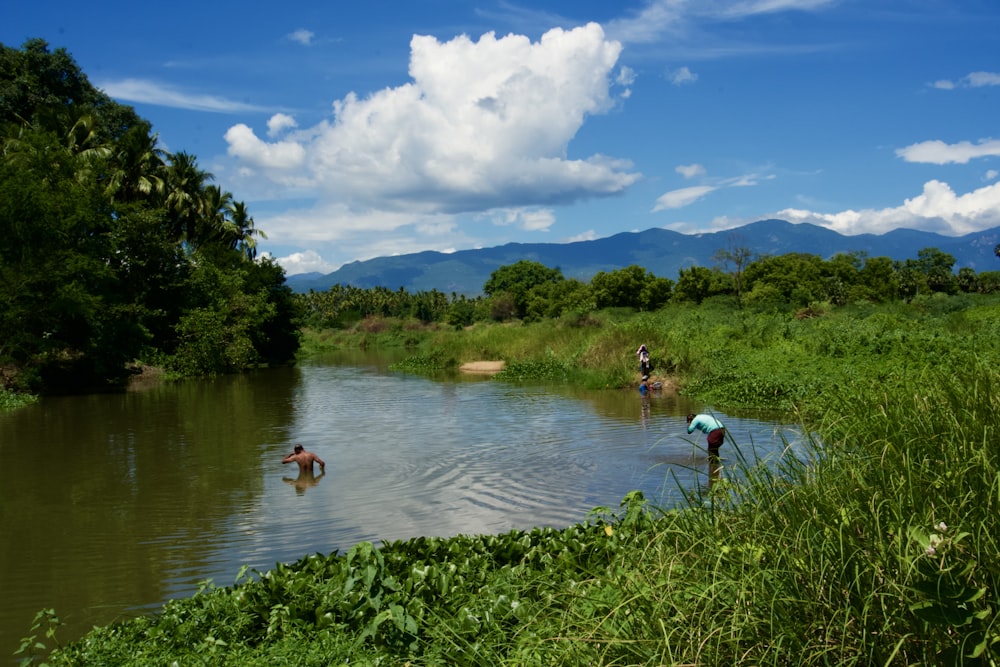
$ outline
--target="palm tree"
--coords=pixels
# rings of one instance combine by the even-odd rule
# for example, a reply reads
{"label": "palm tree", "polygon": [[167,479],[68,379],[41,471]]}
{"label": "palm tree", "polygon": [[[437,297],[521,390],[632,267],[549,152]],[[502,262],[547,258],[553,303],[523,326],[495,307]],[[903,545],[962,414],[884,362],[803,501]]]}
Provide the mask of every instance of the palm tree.
{"label": "palm tree", "polygon": [[227,223],[228,242],[230,247],[239,251],[247,259],[252,261],[257,256],[257,243],[255,235],[267,240],[266,234],[262,231],[255,228],[254,222],[244,202],[238,201],[231,203],[228,210],[229,216]]}
{"label": "palm tree", "polygon": [[158,135],[150,135],[148,122],[131,127],[115,144],[115,148],[111,158],[112,164],[105,191],[114,199],[125,202],[136,201],[144,197],[160,198],[165,192],[164,163],[165,151],[158,147]]}
{"label": "palm tree", "polygon": [[213,178],[212,174],[198,168],[196,158],[184,151],[169,156],[170,163],[166,169],[166,193],[165,204],[171,219],[175,238],[185,243],[192,249],[197,245],[205,211],[204,198],[206,183]]}
{"label": "palm tree", "polygon": [[87,114],[73,115],[62,110],[59,114],[50,114],[49,123],[60,128],[61,143],[55,143],[43,138],[44,130],[38,129],[31,123],[25,123],[19,128],[17,137],[10,136],[2,143],[2,156],[12,164],[28,165],[40,160],[49,165],[52,172],[57,172],[61,166],[73,169],[77,182],[87,182],[99,168],[100,162],[111,153],[111,148],[99,142],[94,115]]}
{"label": "palm tree", "polygon": [[228,212],[232,204],[233,196],[229,191],[222,191],[218,185],[208,185],[202,190],[201,205],[202,221],[203,227],[198,239],[203,242],[219,242],[226,236],[230,224],[227,218]]}

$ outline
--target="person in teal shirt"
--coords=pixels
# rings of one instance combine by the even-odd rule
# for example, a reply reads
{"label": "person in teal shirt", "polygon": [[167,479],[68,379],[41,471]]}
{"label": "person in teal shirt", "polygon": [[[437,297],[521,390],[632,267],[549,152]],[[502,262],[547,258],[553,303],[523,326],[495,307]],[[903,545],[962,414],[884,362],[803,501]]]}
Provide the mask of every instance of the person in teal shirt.
{"label": "person in teal shirt", "polygon": [[699,430],[707,434],[707,439],[709,455],[718,457],[719,449],[724,442],[725,430],[723,423],[713,416],[708,414],[700,414],[696,415],[692,413],[687,415],[687,433],[692,434],[695,430]]}

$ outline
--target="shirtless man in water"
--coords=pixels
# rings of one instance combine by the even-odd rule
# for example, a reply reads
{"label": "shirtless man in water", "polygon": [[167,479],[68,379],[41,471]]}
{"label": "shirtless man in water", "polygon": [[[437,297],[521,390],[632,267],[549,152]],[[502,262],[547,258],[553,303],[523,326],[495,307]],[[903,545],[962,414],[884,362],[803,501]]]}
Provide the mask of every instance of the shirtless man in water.
{"label": "shirtless man in water", "polygon": [[300,474],[305,473],[312,474],[314,470],[314,463],[318,463],[322,471],[325,471],[325,463],[320,457],[313,453],[305,450],[301,444],[296,444],[293,453],[285,457],[282,461],[283,464],[294,462],[299,465]]}

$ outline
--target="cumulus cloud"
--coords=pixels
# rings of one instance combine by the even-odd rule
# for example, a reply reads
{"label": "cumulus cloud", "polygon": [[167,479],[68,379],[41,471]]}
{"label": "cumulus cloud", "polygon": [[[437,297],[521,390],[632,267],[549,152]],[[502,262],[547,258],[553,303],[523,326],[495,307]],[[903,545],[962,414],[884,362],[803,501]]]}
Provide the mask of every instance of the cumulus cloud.
{"label": "cumulus cloud", "polygon": [[832,214],[825,214],[796,209],[787,209],[777,212],[774,217],[785,219],[791,222],[808,222],[826,227],[847,235],[866,233],[882,234],[897,228],[904,228],[935,232],[946,235],[963,235],[990,228],[1000,226],[1000,183],[992,184],[962,195],[957,195],[947,183],[933,180],[924,184],[922,194],[906,200],[899,207],[880,209],[850,210]]}
{"label": "cumulus cloud", "polygon": [[956,144],[948,144],[939,140],[925,141],[896,150],[896,154],[908,162],[927,163],[941,165],[952,163],[965,164],[974,158],[1000,156],[1000,140],[990,139],[985,139],[976,144],[967,141],[963,141]]}
{"label": "cumulus cloud", "polygon": [[244,124],[239,124],[232,127],[225,133],[224,138],[229,145],[228,152],[232,155],[240,156],[258,167],[266,169],[281,170],[294,169],[303,166],[306,156],[306,151],[304,147],[292,141],[285,141],[270,143],[263,141],[256,136],[251,128]]}
{"label": "cumulus cloud", "polygon": [[312,128],[289,133],[278,142],[261,141],[247,125],[235,125],[225,134],[230,153],[259,174],[278,180],[288,178],[287,169],[299,169],[298,180],[313,183],[321,198],[342,202],[354,209],[379,209],[427,214],[487,211],[496,208],[552,205],[620,193],[639,178],[628,162],[597,155],[584,159],[569,159],[567,147],[589,115],[607,113],[615,104],[611,95],[612,75],[622,45],[606,39],[600,26],[593,23],[572,30],[552,29],[534,43],[525,36],[485,34],[477,42],[464,35],[443,43],[431,36],[414,36],[411,41],[410,82],[360,98],[352,93],[333,103],[334,117]]}
{"label": "cumulus cloud", "polygon": [[283,113],[277,113],[270,118],[267,123],[268,131],[268,136],[273,138],[290,129],[297,127],[297,123],[293,117]]}
{"label": "cumulus cloud", "polygon": [[302,252],[297,252],[286,256],[274,258],[285,270],[287,275],[293,275],[311,272],[317,272],[325,274],[336,270],[338,267],[324,260],[318,253],[313,250],[309,250]]}

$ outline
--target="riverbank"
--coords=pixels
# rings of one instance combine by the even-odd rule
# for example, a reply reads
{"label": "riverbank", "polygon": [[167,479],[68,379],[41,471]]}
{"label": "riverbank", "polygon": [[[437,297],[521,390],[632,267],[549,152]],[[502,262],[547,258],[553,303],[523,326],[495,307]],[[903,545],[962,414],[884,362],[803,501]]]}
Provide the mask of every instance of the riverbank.
{"label": "riverbank", "polygon": [[[607,313],[581,320],[450,332],[384,332],[379,339],[345,331],[342,344],[399,345],[426,367],[446,368],[481,359],[504,359],[512,376],[625,388],[635,383],[634,348],[642,341],[652,350],[655,367],[683,381],[683,391],[718,405],[781,409],[798,414],[813,435],[801,457],[786,457],[776,471],[744,467],[736,456],[721,483],[691,493],[684,508],[654,508],[633,492],[616,508],[596,508],[588,522],[562,530],[536,530],[446,539],[425,538],[383,545],[360,544],[347,555],[311,556],[238,586],[171,603],[159,616],[94,631],[86,640],[52,657],[52,664],[134,664],[211,659],[219,664],[315,663],[705,665],[768,664],[827,665],[991,664],[1000,660],[1000,541],[1000,452],[993,444],[1000,434],[1000,343],[993,330],[1000,308],[992,299],[971,299],[834,310],[801,320],[789,313],[684,307],[634,315]],[[733,442],[731,452],[754,446]]]}
{"label": "riverbank", "polygon": [[981,445],[1000,436],[1000,380],[995,367],[974,363],[926,370],[921,386],[891,387],[879,394],[844,388],[827,396],[837,417],[822,426],[822,446],[813,442],[804,459],[789,459],[773,473],[732,463],[722,483],[692,493],[684,509],[661,511],[630,492],[618,508],[596,508],[586,522],[568,528],[407,540],[379,546],[360,542],[346,554],[312,555],[226,588],[207,587],[199,596],[171,601],[157,615],[95,630],[84,640],[49,656],[51,665],[104,664],[127,665],[205,662],[221,665],[318,664],[578,665],[753,664],[839,665],[986,664],[999,658],[1000,636],[993,611],[999,604],[1000,452]]}

